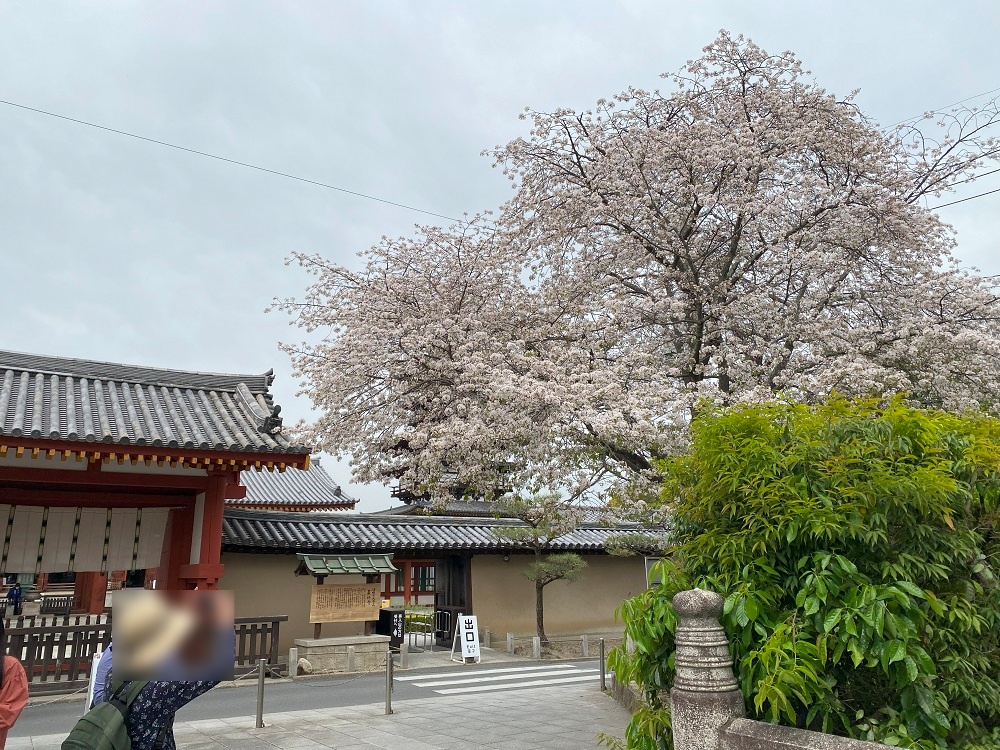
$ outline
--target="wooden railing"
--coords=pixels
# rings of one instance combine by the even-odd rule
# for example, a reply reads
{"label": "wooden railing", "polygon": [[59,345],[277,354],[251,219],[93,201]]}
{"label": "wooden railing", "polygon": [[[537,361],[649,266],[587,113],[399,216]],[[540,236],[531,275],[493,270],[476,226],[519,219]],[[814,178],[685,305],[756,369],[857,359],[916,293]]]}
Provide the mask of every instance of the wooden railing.
{"label": "wooden railing", "polygon": [[235,618],[236,636],[236,660],[235,671],[237,676],[248,673],[256,667],[259,659],[267,659],[268,666],[273,674],[285,673],[278,660],[279,623],[287,621],[288,617],[284,615],[268,617],[245,617]]}
{"label": "wooden railing", "polygon": [[[99,649],[103,650],[111,640],[111,621],[89,623],[90,617],[76,616],[77,623],[70,624],[71,616],[64,617],[65,624],[37,626],[33,624],[35,616],[13,618],[21,626],[26,619],[33,622],[26,627],[20,626],[10,627],[6,630],[7,652],[21,661],[29,680],[29,692],[33,695],[61,692],[70,692],[87,687],[94,654]],[[87,623],[80,623],[79,619],[87,619]]]}
{"label": "wooden railing", "polygon": [[111,610],[106,610],[102,615],[49,615],[35,614],[4,617],[5,628],[28,629],[36,630],[40,628],[58,626],[71,626],[82,627],[110,623],[109,614]]}
{"label": "wooden railing", "polygon": [[[29,691],[31,695],[72,692],[86,688],[90,679],[93,657],[97,650],[104,650],[111,641],[112,624],[109,615],[75,615],[58,617],[37,615],[13,617],[5,621],[8,654],[20,660],[29,678]],[[235,675],[246,674],[256,667],[259,659],[267,659],[271,675],[287,674],[287,665],[279,663],[278,645],[280,623],[287,621],[287,616],[235,618],[236,652]]]}
{"label": "wooden railing", "polygon": [[43,595],[40,605],[40,614],[45,615],[69,615],[73,607],[74,601],[74,596],[61,596]]}

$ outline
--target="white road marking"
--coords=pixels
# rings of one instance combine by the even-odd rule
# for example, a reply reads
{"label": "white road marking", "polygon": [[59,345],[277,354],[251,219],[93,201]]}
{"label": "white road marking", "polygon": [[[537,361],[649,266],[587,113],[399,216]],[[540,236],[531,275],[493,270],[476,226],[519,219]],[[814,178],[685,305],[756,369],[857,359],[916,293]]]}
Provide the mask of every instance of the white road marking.
{"label": "white road marking", "polygon": [[480,677],[469,675],[456,679],[443,679],[427,682],[413,682],[416,687],[432,687],[457,684],[465,684],[485,682],[509,681],[524,677],[531,678],[591,673],[596,675],[597,669],[584,670],[575,668],[569,669],[562,668],[558,670],[542,671],[518,675],[503,675]]}
{"label": "white road marking", "polygon": [[[581,676],[541,680],[531,680],[520,682],[512,682],[503,684],[471,686],[456,688],[447,688],[433,691],[443,695],[505,690],[582,682],[587,681],[597,681],[597,675],[588,674]],[[612,677],[609,672],[607,677]]]}
{"label": "white road marking", "polygon": [[555,668],[568,669],[579,669],[572,664],[566,664],[564,665],[550,665],[523,667],[463,671],[459,669],[447,672],[443,672],[432,674],[422,674],[394,677],[396,681],[411,681],[450,678],[460,675],[482,675],[506,673],[521,673],[557,669]]}

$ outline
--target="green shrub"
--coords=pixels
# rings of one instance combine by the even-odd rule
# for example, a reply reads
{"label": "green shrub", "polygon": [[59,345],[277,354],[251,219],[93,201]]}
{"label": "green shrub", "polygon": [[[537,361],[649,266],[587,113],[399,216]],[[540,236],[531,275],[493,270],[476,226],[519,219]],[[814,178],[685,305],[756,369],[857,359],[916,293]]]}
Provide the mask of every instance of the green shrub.
{"label": "green shrub", "polygon": [[674,523],[668,558],[660,567],[662,585],[624,603],[619,612],[636,646],[633,656],[617,648],[609,660],[621,681],[635,681],[645,690],[648,704],[634,716],[626,737],[630,748],[671,748],[666,691],[672,682],[675,617],[669,602],[675,592],[697,586],[725,594],[724,619],[749,717],[905,747],[1000,748],[1000,420],[976,414],[962,416],[907,407],[902,401],[849,401],[836,398],[819,405],[774,404],[708,410],[694,421],[689,453],[663,462],[663,503],[670,508]]}

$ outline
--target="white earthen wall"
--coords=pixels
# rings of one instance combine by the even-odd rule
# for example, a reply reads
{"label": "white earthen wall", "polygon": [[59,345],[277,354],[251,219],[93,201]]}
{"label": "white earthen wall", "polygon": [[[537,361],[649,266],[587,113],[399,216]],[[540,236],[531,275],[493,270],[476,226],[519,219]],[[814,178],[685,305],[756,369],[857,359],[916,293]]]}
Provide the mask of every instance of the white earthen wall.
{"label": "white earthen wall", "polygon": [[[643,557],[617,557],[602,555],[583,555],[588,564],[576,582],[555,581],[544,588],[545,624],[547,635],[594,633],[621,629],[621,624],[615,621],[614,612],[624,600],[645,590],[645,566]],[[535,585],[521,575],[533,557],[513,554],[506,563],[500,555],[476,555],[472,561],[472,592],[473,608],[481,629],[489,628],[496,639],[509,632],[519,635],[532,635],[535,630]]]}

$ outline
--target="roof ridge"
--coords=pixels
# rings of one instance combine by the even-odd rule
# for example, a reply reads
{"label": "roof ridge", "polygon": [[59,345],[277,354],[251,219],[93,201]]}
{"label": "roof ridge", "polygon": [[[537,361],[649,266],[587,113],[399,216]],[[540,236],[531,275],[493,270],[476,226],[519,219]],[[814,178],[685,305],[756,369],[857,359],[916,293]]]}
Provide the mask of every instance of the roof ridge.
{"label": "roof ridge", "polygon": [[274,380],[273,368],[264,373],[258,374],[221,373],[192,370],[181,370],[90,359],[60,357],[4,350],[0,350],[0,369],[5,369],[68,377],[118,381],[138,384],[184,388],[236,391],[239,384],[253,384],[258,392],[265,392]]}
{"label": "roof ridge", "polygon": [[[291,522],[327,523],[339,525],[354,523],[397,525],[474,526],[527,526],[526,522],[520,519],[512,518],[439,516],[396,516],[377,513],[347,513],[339,511],[295,511],[261,510],[250,507],[227,506],[225,514],[249,519],[258,518]],[[624,529],[629,527],[584,522],[576,526],[579,530],[619,528]]]}

